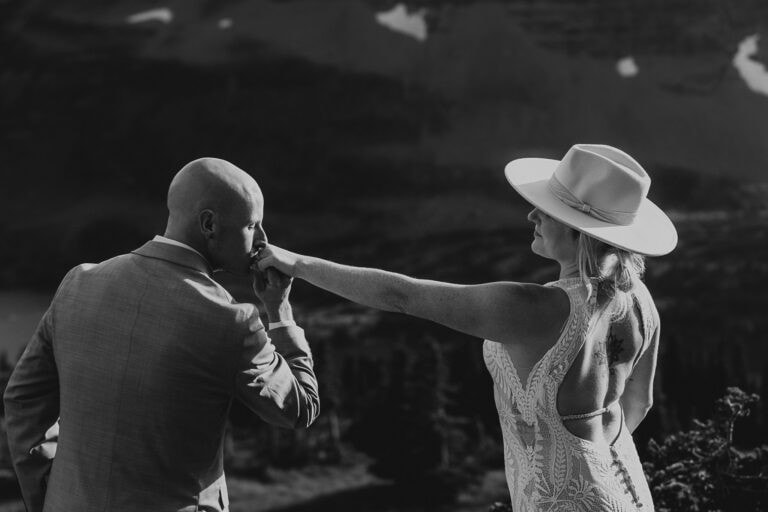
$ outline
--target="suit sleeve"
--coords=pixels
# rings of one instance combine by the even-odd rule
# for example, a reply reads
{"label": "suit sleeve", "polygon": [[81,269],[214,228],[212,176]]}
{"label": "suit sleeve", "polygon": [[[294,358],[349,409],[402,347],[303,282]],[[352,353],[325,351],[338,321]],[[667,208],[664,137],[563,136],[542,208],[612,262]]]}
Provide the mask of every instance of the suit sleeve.
{"label": "suit sleeve", "polygon": [[270,332],[271,338],[267,334],[256,313],[250,320],[236,377],[236,397],[263,419],[272,424],[289,428],[309,427],[319,415],[319,400],[317,380],[314,373],[312,356],[303,330],[296,326],[279,328]]}
{"label": "suit sleeve", "polygon": [[8,441],[12,460],[18,479],[27,511],[32,512],[42,511],[47,481],[56,450],[58,437],[59,395],[58,373],[53,354],[53,304],[44,315],[27,347],[14,369],[4,393],[4,401]]}

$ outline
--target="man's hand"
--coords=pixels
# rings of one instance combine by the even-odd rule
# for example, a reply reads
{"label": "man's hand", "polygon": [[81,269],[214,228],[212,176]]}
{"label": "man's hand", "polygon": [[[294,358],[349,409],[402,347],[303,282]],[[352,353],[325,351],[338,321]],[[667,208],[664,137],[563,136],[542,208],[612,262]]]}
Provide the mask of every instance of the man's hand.
{"label": "man's hand", "polygon": [[288,320],[293,320],[292,309],[288,299],[293,278],[284,274],[273,268],[269,268],[263,271],[259,270],[255,265],[252,265],[253,275],[253,289],[257,297],[263,302],[270,322],[276,322]]}

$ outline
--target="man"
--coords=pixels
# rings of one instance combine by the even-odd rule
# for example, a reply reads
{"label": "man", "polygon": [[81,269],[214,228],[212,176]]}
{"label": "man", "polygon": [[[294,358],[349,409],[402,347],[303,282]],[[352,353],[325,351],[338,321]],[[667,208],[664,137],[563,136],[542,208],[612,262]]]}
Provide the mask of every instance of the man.
{"label": "man", "polygon": [[[228,511],[228,499],[222,460],[225,421],[234,396],[268,422],[290,428],[310,426],[319,413],[319,401],[311,354],[302,330],[294,323],[288,297],[292,280],[275,272],[263,275],[251,269],[251,254],[267,243],[263,225],[263,196],[256,182],[245,172],[224,160],[205,158],[188,163],[173,179],[168,194],[169,217],[166,232],[131,253],[99,263],[79,265],[67,274],[10,379],[4,396],[9,446],[28,512],[151,511]],[[214,268],[245,277],[253,271],[253,287],[269,316],[269,332],[265,331],[254,305],[237,303],[212,277]]]}

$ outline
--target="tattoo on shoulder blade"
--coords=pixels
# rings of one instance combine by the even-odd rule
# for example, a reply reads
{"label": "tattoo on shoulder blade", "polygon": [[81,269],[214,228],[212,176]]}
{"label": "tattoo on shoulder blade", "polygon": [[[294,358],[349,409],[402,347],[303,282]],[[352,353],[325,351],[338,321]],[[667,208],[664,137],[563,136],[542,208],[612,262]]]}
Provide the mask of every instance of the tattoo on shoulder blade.
{"label": "tattoo on shoulder blade", "polygon": [[623,340],[613,334],[611,329],[608,334],[608,338],[606,341],[607,354],[610,374],[614,375],[614,364],[619,361],[620,356],[624,349],[622,345],[623,344]]}

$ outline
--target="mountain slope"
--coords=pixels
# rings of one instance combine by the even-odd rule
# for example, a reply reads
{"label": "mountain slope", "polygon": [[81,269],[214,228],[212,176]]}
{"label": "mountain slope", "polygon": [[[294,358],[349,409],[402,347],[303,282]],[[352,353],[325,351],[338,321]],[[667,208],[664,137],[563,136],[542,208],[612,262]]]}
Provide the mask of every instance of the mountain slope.
{"label": "mountain slope", "polygon": [[[729,62],[737,49],[735,35],[747,29],[741,25],[719,40],[697,34],[720,26],[710,17],[696,20],[681,39],[688,44],[688,53],[680,53],[681,44],[669,29],[649,33],[667,37],[676,53],[663,55],[664,42],[638,44],[641,53],[634,56],[640,71],[635,78],[621,78],[616,70],[616,57],[604,56],[615,34],[588,9],[574,10],[570,4],[552,4],[546,14],[565,32],[559,33],[536,19],[536,7],[525,8],[522,3],[485,2],[435,9],[433,15],[439,20],[424,43],[376,23],[374,7],[361,1],[232,1],[219,4],[197,0],[163,2],[59,3],[49,14],[59,19],[105,27],[120,33],[134,31],[132,50],[136,58],[178,61],[202,67],[242,64],[257,67],[264,60],[278,56],[298,59],[347,73],[375,75],[427,91],[448,104],[442,130],[424,129],[422,142],[394,148],[409,159],[425,157],[447,165],[476,165],[498,167],[511,157],[544,150],[556,157],[572,143],[601,141],[623,146],[649,164],[673,165],[752,180],[767,178],[768,146],[765,142],[768,97],[749,90]],[[159,5],[173,13],[172,22],[147,22],[127,29],[127,16]],[[580,43],[564,19],[595,27],[595,34],[585,28],[580,32],[585,53],[572,55]],[[91,39],[86,42],[90,51],[100,43]],[[227,20],[232,24],[221,29],[220,21]]]}

